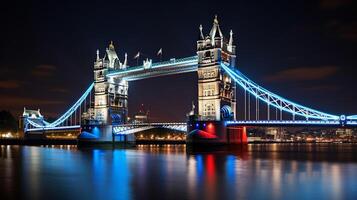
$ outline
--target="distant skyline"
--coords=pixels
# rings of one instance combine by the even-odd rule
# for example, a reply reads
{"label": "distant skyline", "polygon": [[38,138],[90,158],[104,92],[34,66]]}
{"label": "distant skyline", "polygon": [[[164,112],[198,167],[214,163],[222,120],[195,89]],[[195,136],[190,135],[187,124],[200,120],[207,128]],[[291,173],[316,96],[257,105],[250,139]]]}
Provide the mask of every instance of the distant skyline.
{"label": "distant skyline", "polygon": [[[229,30],[233,30],[235,43],[237,47],[237,67],[246,75],[257,83],[282,96],[304,105],[333,114],[357,114],[356,94],[357,80],[357,5],[351,0],[315,0],[313,1],[275,1],[274,3],[253,1],[219,1],[212,3],[205,1],[164,1],[160,2],[116,1],[80,2],[62,1],[54,3],[45,1],[15,2],[4,4],[7,9],[0,13],[3,27],[0,38],[2,46],[0,50],[0,110],[9,110],[17,117],[22,111],[24,106],[30,109],[39,109],[47,117],[56,117],[66,110],[81,94],[93,80],[93,64],[98,48],[102,57],[106,48],[112,40],[120,59],[124,60],[124,54],[128,52],[129,66],[136,65],[135,55],[139,50],[146,57],[152,58],[154,62],[160,59],[155,53],[162,47],[163,60],[191,56],[196,53],[196,43],[199,33],[198,27],[202,23],[205,34],[211,29],[214,16],[218,15],[219,23],[225,37],[229,37]],[[136,113],[143,103],[154,121],[184,121],[186,113],[190,110],[192,101],[197,99],[197,73],[179,75],[129,82],[129,115]],[[238,113],[243,104],[238,102]]]}

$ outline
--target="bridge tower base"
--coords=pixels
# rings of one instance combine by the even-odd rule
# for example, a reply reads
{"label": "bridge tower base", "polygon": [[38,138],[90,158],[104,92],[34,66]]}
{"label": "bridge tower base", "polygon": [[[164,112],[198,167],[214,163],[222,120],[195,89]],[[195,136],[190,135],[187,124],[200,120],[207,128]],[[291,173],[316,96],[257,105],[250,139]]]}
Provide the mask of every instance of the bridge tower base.
{"label": "bridge tower base", "polygon": [[115,143],[122,143],[135,144],[135,135],[133,134],[129,134],[121,136],[115,136],[113,133],[113,125],[83,125],[82,128],[82,132],[78,137],[78,143],[83,145],[84,146],[88,144],[106,144],[106,143],[110,144]]}
{"label": "bridge tower base", "polygon": [[191,145],[227,145],[246,144],[248,143],[246,129],[246,127],[227,127],[225,121],[207,121],[189,120],[187,127],[187,134],[186,144]]}

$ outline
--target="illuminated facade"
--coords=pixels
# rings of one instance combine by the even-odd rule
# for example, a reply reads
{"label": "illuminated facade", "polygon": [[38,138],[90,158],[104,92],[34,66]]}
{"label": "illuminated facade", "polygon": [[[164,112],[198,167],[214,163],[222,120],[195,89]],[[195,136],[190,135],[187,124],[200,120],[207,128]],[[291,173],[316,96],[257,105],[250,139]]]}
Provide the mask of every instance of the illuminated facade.
{"label": "illuminated facade", "polygon": [[235,84],[227,73],[224,72],[220,66],[221,61],[227,63],[234,69],[236,56],[235,55],[235,47],[233,44],[233,34],[231,30],[228,42],[224,37],[220,29],[218,21],[216,17],[209,35],[204,36],[201,25],[200,28],[199,40],[197,42],[198,66],[198,113],[202,121],[203,120],[212,120],[235,119],[236,115],[236,103]]}
{"label": "illuminated facade", "polygon": [[97,52],[97,57],[94,63],[94,118],[98,123],[103,124],[119,124],[127,122],[128,108],[128,82],[124,80],[110,77],[111,78],[106,77],[108,71],[121,69],[125,69],[127,66],[127,54],[125,54],[125,58],[124,63],[121,63],[116,53],[113,43],[111,43],[107,49],[104,58],[100,58],[98,49]]}

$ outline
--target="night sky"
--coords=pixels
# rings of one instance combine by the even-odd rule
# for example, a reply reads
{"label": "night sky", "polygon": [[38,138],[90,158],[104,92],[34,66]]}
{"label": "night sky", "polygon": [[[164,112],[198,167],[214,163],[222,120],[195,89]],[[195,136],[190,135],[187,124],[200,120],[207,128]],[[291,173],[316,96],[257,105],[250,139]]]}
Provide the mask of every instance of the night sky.
{"label": "night sky", "polygon": [[[24,107],[38,109],[47,117],[55,117],[64,112],[80,96],[93,80],[93,64],[98,48],[102,54],[112,39],[119,57],[123,61],[125,51],[129,56],[129,65],[136,65],[136,61],[132,58],[139,51],[157,62],[156,52],[162,47],[164,59],[192,56],[196,53],[196,42],[199,32],[198,28],[201,23],[206,34],[211,29],[214,15],[217,14],[222,32],[227,38],[230,28],[234,33],[234,39],[237,46],[238,68],[251,79],[273,92],[304,105],[333,114],[357,114],[357,79],[357,6],[352,0],[266,1],[212,1],[168,1],[156,2],[124,1],[115,0],[92,3],[76,1],[28,1],[1,5],[0,93],[0,109],[10,110],[17,117]],[[197,73],[185,74],[130,82],[129,93],[129,111],[130,115],[138,111],[142,102],[149,111],[153,121],[184,121],[185,115],[191,108],[191,101],[197,99]]]}

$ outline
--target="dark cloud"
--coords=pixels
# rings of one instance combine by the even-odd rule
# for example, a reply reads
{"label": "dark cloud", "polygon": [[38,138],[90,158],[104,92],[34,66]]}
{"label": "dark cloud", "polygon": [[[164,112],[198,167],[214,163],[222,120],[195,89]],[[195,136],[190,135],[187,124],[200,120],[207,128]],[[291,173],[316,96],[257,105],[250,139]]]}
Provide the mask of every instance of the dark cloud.
{"label": "dark cloud", "polygon": [[52,100],[40,99],[23,97],[15,96],[1,96],[1,106],[4,107],[8,106],[13,107],[33,106],[44,105],[48,105],[63,104],[64,102],[56,100]]}
{"label": "dark cloud", "polygon": [[319,4],[321,9],[330,10],[330,9],[334,9],[344,6],[348,5],[352,3],[352,0],[320,0],[320,4]]}
{"label": "dark cloud", "polygon": [[335,91],[340,89],[341,88],[335,85],[309,85],[311,86],[303,87],[303,90],[310,92],[320,92],[331,91]]}
{"label": "dark cloud", "polygon": [[60,106],[66,104],[65,102],[57,100],[46,99],[32,98],[18,96],[12,95],[3,95],[1,96],[0,97],[0,110],[3,109],[10,109],[12,113],[15,116],[20,116],[22,112],[24,107],[28,108],[29,109],[37,109],[42,108],[40,109],[45,112],[41,113],[46,115],[45,116],[49,117],[53,117],[58,115],[55,111],[51,110],[51,108]]}
{"label": "dark cloud", "polygon": [[12,71],[9,67],[1,66],[0,69],[0,74],[3,75],[8,73]]}
{"label": "dark cloud", "polygon": [[42,77],[48,77],[53,75],[56,69],[56,67],[52,65],[39,65],[32,69],[31,74],[35,76]]}
{"label": "dark cloud", "polygon": [[334,19],[327,22],[326,21],[325,29],[325,33],[334,35],[341,39],[352,41],[357,41],[357,21],[348,21],[350,22],[343,21],[343,22],[336,19]]}
{"label": "dark cloud", "polygon": [[302,81],[319,80],[324,79],[334,74],[339,70],[336,66],[324,66],[322,67],[313,67],[315,68],[309,67],[303,67],[284,70],[276,73],[267,77],[266,78],[267,81],[278,82]]}
{"label": "dark cloud", "polygon": [[48,89],[52,92],[61,93],[67,93],[70,91],[68,89],[59,87],[56,87]]}
{"label": "dark cloud", "polygon": [[338,29],[338,33],[341,38],[353,41],[357,41],[357,22],[353,22],[353,23],[344,24],[339,27]]}
{"label": "dark cloud", "polygon": [[21,87],[23,83],[22,81],[14,80],[2,80],[4,81],[0,81],[0,89],[15,89]]}

